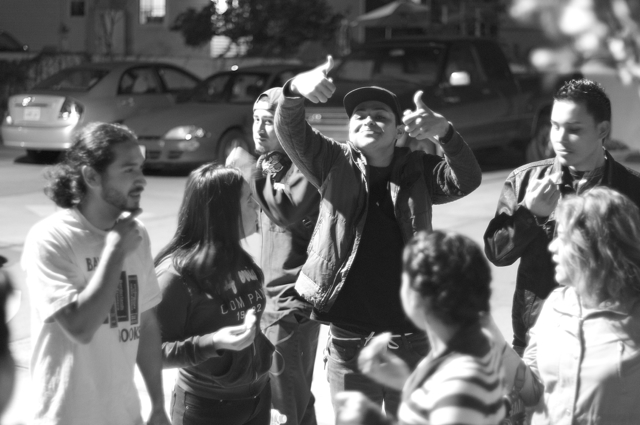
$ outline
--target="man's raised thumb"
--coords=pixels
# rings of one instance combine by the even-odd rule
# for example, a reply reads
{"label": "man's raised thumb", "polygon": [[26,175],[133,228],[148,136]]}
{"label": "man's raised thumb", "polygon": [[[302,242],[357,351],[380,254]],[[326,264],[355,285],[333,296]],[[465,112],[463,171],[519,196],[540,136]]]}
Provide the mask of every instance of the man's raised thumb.
{"label": "man's raised thumb", "polygon": [[428,111],[429,109],[423,101],[422,99],[423,91],[420,90],[415,93],[414,98],[414,102],[416,106],[416,110],[423,109],[421,110],[426,110]]}
{"label": "man's raised thumb", "polygon": [[334,65],[334,61],[331,55],[327,55],[327,61],[323,64],[320,66],[320,70],[324,73],[325,76],[327,76],[329,72],[330,72]]}

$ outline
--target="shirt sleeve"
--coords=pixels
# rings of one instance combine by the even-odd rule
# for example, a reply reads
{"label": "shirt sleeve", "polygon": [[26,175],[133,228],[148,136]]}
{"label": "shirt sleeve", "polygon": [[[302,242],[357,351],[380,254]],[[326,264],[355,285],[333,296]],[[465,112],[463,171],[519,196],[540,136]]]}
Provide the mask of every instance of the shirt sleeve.
{"label": "shirt sleeve", "polygon": [[430,186],[432,199],[434,204],[448,203],[461,198],[471,193],[480,185],[482,178],[482,172],[475,156],[467,144],[456,131],[447,143],[441,145],[446,156],[442,157],[435,155],[425,155],[424,161],[426,174],[430,174],[428,181],[433,182]]}
{"label": "shirt sleeve", "polygon": [[439,371],[420,388],[424,391],[424,400],[421,404],[418,399],[412,395],[411,400],[421,407],[430,425],[447,424],[473,424],[488,423],[487,418],[495,418],[494,423],[498,423],[504,415],[504,404],[503,399],[504,389],[499,364],[500,356],[493,356],[489,359],[475,359],[468,356],[461,356],[453,359],[441,367]]}
{"label": "shirt sleeve", "polygon": [[163,299],[158,306],[157,314],[162,341],[163,367],[168,368],[178,368],[198,365],[211,357],[217,357],[218,353],[213,345],[212,338],[208,335],[187,335],[188,315],[191,299],[190,295],[181,278],[169,263],[168,259],[157,267],[158,280]]}
{"label": "shirt sleeve", "polygon": [[21,262],[22,266],[27,275],[27,284],[30,290],[31,302],[38,315],[43,321],[47,321],[60,309],[76,301],[79,293],[86,285],[82,272],[72,259],[73,253],[66,240],[59,234],[52,230],[47,228],[40,223],[33,227],[27,236]]}
{"label": "shirt sleeve", "polygon": [[529,331],[529,341],[523,356],[523,361],[527,367],[524,385],[520,392],[521,397],[527,406],[535,406],[540,400],[544,390],[544,383],[541,378],[538,363],[538,334],[544,335],[549,333],[544,330],[545,323],[550,313],[550,306],[555,301],[557,292],[553,292],[544,303],[539,317],[536,323]]}
{"label": "shirt sleeve", "polygon": [[311,127],[305,118],[304,98],[291,96],[290,87],[291,79],[283,86],[283,96],[280,97],[274,120],[275,131],[282,146],[288,156],[304,175],[315,187],[320,188],[326,179],[336,160],[341,156],[346,155],[338,142],[323,135]]}

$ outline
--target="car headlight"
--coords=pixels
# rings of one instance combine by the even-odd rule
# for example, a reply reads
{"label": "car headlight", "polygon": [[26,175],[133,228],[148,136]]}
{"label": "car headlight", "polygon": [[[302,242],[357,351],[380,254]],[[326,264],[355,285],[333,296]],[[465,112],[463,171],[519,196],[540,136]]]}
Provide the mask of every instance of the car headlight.
{"label": "car headlight", "polygon": [[203,138],[206,134],[206,131],[200,127],[191,125],[189,126],[182,126],[176,127],[170,130],[164,135],[163,139],[167,140],[184,141],[189,141],[195,139]]}
{"label": "car headlight", "polygon": [[8,109],[4,114],[4,117],[3,121],[8,125],[12,125],[13,123],[13,119],[9,113]]}

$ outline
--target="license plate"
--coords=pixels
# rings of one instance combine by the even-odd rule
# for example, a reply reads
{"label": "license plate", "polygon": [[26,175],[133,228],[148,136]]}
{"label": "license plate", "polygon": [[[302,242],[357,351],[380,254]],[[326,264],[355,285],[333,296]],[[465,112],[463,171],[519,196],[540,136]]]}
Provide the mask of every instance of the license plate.
{"label": "license plate", "polygon": [[41,109],[38,107],[25,107],[24,110],[24,114],[23,116],[25,121],[36,121],[40,120],[41,113]]}

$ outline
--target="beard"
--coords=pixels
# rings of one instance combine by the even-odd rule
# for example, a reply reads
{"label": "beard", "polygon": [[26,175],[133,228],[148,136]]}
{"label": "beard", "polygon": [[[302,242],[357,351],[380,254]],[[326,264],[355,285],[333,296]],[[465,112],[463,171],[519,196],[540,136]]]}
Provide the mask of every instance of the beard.
{"label": "beard", "polygon": [[139,208],[139,200],[130,202],[128,196],[120,192],[113,188],[108,187],[104,187],[102,197],[105,202],[121,211],[126,211],[131,212]]}

